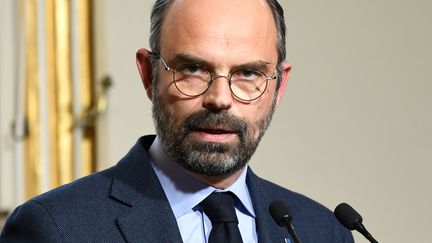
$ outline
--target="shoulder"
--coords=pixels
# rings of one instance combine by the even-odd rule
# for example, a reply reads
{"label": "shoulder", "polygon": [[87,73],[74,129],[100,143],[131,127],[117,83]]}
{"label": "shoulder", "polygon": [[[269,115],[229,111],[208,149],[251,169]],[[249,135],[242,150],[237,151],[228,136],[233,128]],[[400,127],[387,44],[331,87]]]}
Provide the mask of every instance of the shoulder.
{"label": "shoulder", "polygon": [[297,192],[292,191],[274,183],[267,180],[261,178],[257,178],[262,187],[268,194],[269,197],[274,198],[274,200],[281,200],[285,202],[293,210],[299,210],[303,214],[307,214],[311,213],[315,214],[317,213],[332,214],[331,211],[316,201],[304,195]]}
{"label": "shoulder", "polygon": [[58,232],[58,228],[50,214],[45,207],[36,201],[31,200],[15,209],[13,213],[9,216],[7,221],[0,236],[0,242],[36,242],[34,241],[43,242],[63,242],[63,240]]}
{"label": "shoulder", "polygon": [[99,172],[93,174],[76,180],[70,183],[66,184],[42,194],[32,199],[32,200],[46,205],[63,203],[68,204],[72,206],[83,198],[95,200],[98,198],[106,198],[108,194],[110,189],[110,185],[116,170],[116,165],[106,170]]}
{"label": "shoulder", "polygon": [[40,195],[28,201],[16,208],[8,218],[6,223],[0,236],[0,242],[67,242],[67,234],[65,234],[65,229],[68,225],[72,225],[79,222],[85,224],[85,218],[91,217],[92,214],[101,212],[97,207],[91,207],[96,202],[100,202],[106,198],[108,193],[110,181],[110,176],[112,169],[106,171],[88,176]]}
{"label": "shoulder", "polygon": [[[42,194],[28,201],[20,206],[9,216],[0,236],[0,242],[76,242],[82,241],[86,242],[101,241],[109,236],[105,242],[115,242],[119,234],[115,223],[116,219],[130,208],[130,204],[124,203],[140,197],[139,187],[148,187],[141,179],[151,173],[149,163],[142,163],[148,160],[143,142],[151,143],[151,138],[144,137],[140,139],[124,158],[119,161],[117,165],[100,172],[82,178]],[[125,200],[122,201],[116,196],[120,195]],[[97,231],[92,230],[95,226],[99,227]],[[113,194],[113,188],[116,190]]]}
{"label": "shoulder", "polygon": [[321,204],[314,200],[304,195],[290,190],[276,184],[267,180],[257,177],[257,181],[260,186],[262,191],[266,193],[266,197],[271,201],[280,200],[285,202],[289,207],[293,214],[295,213],[299,217],[307,217],[311,215],[316,216],[312,218],[316,218],[320,215],[325,216],[324,218],[334,218],[333,213],[327,208]]}
{"label": "shoulder", "polygon": [[[107,200],[111,194],[114,181],[115,179],[124,183],[128,182],[126,187],[122,189],[131,189],[141,182],[142,177],[148,174],[150,169],[149,158],[146,151],[146,146],[152,142],[154,138],[153,136],[145,136],[140,138],[137,142],[123,158],[115,165],[109,168],[81,178],[42,194],[31,200],[50,208],[57,207],[62,207],[70,209],[87,206],[92,207]],[[131,182],[125,180],[132,180]]]}
{"label": "shoulder", "polygon": [[287,189],[267,180],[260,178],[251,172],[249,179],[249,184],[256,188],[251,190],[254,197],[259,193],[260,197],[259,201],[265,205],[265,210],[268,210],[268,205],[275,200],[279,200],[285,202],[289,209],[293,217],[293,223],[299,234],[305,239],[311,242],[330,242],[327,240],[331,239],[331,242],[354,242],[352,238],[351,232],[341,225],[332,212],[320,203],[304,195]]}

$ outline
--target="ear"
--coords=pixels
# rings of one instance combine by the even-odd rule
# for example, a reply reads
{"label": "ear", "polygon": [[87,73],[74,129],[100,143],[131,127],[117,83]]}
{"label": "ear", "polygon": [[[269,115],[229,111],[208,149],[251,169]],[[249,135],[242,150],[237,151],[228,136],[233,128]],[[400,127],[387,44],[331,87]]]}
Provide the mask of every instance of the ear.
{"label": "ear", "polygon": [[136,61],[137,67],[141,77],[142,82],[145,88],[147,95],[151,101],[153,96],[152,91],[152,72],[151,57],[152,53],[146,49],[142,48],[136,51]]}
{"label": "ear", "polygon": [[286,61],[282,63],[282,77],[281,84],[278,90],[277,89],[276,105],[275,109],[277,109],[278,106],[282,96],[288,83],[289,78],[291,73],[292,65]]}

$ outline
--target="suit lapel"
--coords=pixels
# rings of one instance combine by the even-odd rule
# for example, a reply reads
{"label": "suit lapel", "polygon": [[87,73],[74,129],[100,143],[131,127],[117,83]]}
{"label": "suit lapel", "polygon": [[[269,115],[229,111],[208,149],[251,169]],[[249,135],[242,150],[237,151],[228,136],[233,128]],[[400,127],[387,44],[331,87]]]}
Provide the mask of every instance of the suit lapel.
{"label": "suit lapel", "polygon": [[252,200],[256,216],[256,227],[258,239],[259,242],[267,242],[284,243],[286,238],[291,239],[291,242],[293,242],[285,229],[278,226],[272,218],[269,212],[268,207],[271,202],[276,199],[269,192],[268,188],[264,188],[263,182],[259,177],[254,174],[250,168],[248,168],[247,178],[246,181]]}
{"label": "suit lapel", "polygon": [[110,197],[120,202],[130,206],[130,210],[117,219],[117,223],[127,242],[181,242],[181,237],[176,220],[158,179],[151,165],[146,151],[153,141],[155,136],[147,136],[140,139],[137,143],[121,161],[117,165],[111,188]]}
{"label": "suit lapel", "polygon": [[181,242],[181,236],[177,226],[177,224],[169,206],[162,202],[157,200],[152,200],[150,201],[143,201],[139,204],[133,207],[130,212],[118,218],[117,223],[127,242]]}

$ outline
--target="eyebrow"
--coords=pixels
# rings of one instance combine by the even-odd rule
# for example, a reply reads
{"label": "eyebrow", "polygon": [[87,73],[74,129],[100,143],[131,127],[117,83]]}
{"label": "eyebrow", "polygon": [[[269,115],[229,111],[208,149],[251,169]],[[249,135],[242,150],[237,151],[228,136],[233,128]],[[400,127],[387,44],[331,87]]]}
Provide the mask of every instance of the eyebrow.
{"label": "eyebrow", "polygon": [[[178,53],[173,55],[173,57],[169,62],[175,65],[188,64],[198,64],[202,66],[214,68],[214,64],[204,59],[197,56],[185,53]],[[261,60],[256,60],[258,61],[254,61],[232,66],[231,69],[234,70],[245,69],[260,70],[266,70],[271,69],[269,68],[275,64]]]}

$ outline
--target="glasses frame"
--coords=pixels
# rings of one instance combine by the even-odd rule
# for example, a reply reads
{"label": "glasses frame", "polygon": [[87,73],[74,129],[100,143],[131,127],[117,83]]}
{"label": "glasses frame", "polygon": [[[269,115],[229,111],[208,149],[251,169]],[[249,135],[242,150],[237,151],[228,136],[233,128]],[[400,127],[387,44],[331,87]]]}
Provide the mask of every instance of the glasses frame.
{"label": "glasses frame", "polygon": [[[219,74],[210,72],[206,67],[199,64],[182,64],[174,68],[169,67],[168,65],[162,57],[157,53],[151,53],[157,56],[162,61],[165,70],[172,73],[172,78],[175,86],[179,92],[186,96],[191,97],[197,97],[207,92],[210,87],[213,83],[216,78],[226,78],[228,81],[229,87],[232,95],[233,95],[239,100],[243,101],[248,102],[256,100],[262,96],[265,92],[268,86],[268,81],[270,80],[274,80],[277,78],[275,74],[275,70],[272,72],[270,76],[261,71],[257,71],[260,73],[264,75],[266,83],[264,88],[260,95],[252,99],[244,99],[236,95],[232,89],[231,84],[231,79],[233,75],[234,74],[240,70],[235,71],[233,74],[228,73],[228,75]],[[198,94],[194,95],[187,94],[182,91],[177,85],[177,83],[175,79],[175,74],[180,67],[187,66],[197,66],[201,67],[205,70],[210,74],[210,80],[208,80],[208,85],[206,89],[202,92]]]}

